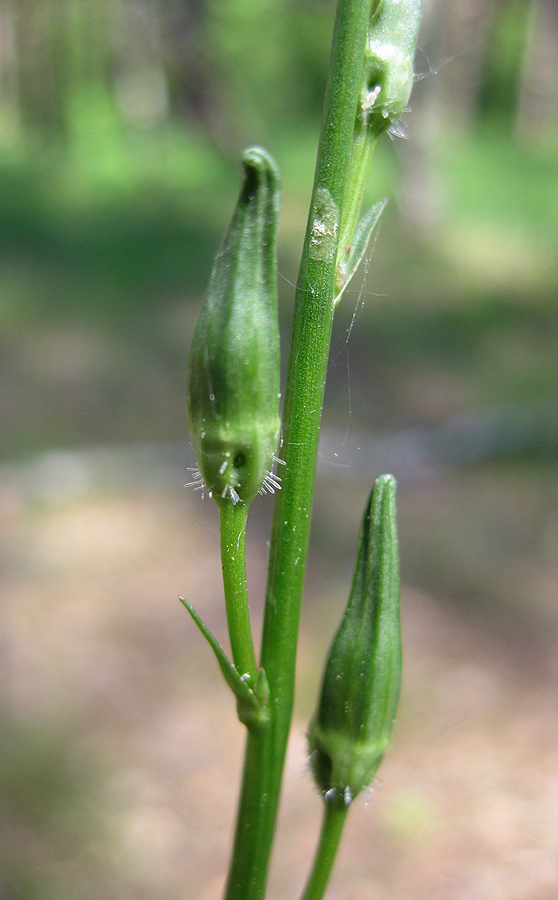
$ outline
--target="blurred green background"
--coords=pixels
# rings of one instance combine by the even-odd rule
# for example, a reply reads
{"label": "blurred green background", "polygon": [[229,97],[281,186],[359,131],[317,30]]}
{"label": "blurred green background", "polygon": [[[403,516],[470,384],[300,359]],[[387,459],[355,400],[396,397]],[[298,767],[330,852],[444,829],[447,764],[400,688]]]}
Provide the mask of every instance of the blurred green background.
{"label": "blurred green background", "polygon": [[[190,488],[185,387],[188,350],[215,251],[237,196],[240,152],[251,143],[263,144],[276,158],[284,178],[279,263],[281,329],[286,360],[297,267],[312,183],[334,10],[330,0],[0,0],[0,900],[218,897],[225,873],[243,736],[212,660],[175,599],[184,592],[224,639],[215,514]],[[338,309],[334,330],[300,659],[300,684],[285,807],[271,897],[293,897],[308,866],[318,814],[308,776],[301,777],[305,724],[311,714],[323,655],[347,594],[358,524],[371,479],[384,470],[398,477],[407,673],[394,749],[379,773],[387,787],[356,814],[330,897],[375,900],[391,897],[555,900],[558,886],[553,826],[558,819],[556,664],[558,611],[558,10],[553,0],[429,0],[425,5],[410,112],[376,152],[368,199],[391,198],[363,273]],[[256,502],[250,536],[253,618],[259,623],[270,502]]]}

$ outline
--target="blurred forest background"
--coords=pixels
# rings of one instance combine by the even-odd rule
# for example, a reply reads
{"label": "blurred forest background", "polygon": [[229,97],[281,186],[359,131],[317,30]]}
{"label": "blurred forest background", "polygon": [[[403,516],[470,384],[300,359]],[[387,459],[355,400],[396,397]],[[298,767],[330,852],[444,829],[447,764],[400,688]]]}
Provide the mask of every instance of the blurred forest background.
{"label": "blurred forest background", "polygon": [[[296,272],[311,190],[334,13],[334,0],[0,0],[0,900],[143,900],[218,897],[225,875],[244,736],[213,660],[175,597],[185,594],[225,642],[215,510],[184,485],[194,458],[187,437],[185,389],[188,350],[214,254],[237,197],[240,152],[251,143],[263,144],[277,159],[284,183],[279,272],[283,356],[286,360]],[[320,813],[304,764],[304,729],[313,708],[324,653],[346,598],[361,512],[373,477],[390,470],[399,481],[406,681],[393,746],[380,772],[381,789],[354,811],[330,892],[331,900],[555,900],[558,892],[556,829],[558,818],[558,463],[558,5],[555,0],[426,0],[410,112],[376,152],[368,199],[391,198],[361,279],[340,304],[334,330],[300,656],[300,686],[270,898],[294,897],[308,868]],[[253,621],[260,622],[270,501],[256,501],[249,531]]]}

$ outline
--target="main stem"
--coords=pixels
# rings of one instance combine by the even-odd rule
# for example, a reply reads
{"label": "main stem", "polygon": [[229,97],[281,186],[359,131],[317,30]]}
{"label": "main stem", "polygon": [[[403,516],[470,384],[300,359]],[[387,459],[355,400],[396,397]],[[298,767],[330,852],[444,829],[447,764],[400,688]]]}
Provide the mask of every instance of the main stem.
{"label": "main stem", "polygon": [[281,491],[276,494],[260,663],[265,671],[270,690],[268,722],[265,727],[249,731],[232,859],[224,900],[263,900],[275,826],[283,768],[293,708],[296,653],[302,591],[307,553],[322,406],[333,315],[333,288],[338,234],[355,120],[371,0],[339,0],[337,11],[314,189],[298,281],[284,406],[282,455],[286,463]]}

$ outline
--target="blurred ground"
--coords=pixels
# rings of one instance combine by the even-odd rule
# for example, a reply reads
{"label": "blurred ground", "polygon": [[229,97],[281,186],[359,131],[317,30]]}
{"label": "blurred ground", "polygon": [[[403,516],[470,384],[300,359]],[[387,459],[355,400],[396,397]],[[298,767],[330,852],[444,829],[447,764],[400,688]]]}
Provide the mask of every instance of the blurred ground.
{"label": "blurred ground", "polygon": [[[100,453],[45,457],[26,471],[4,467],[0,500],[0,550],[2,562],[1,751],[2,897],[104,900],[218,897],[225,877],[244,736],[213,658],[176,598],[184,593],[225,642],[216,523],[212,504],[181,485],[180,470],[145,448],[143,454],[114,457],[112,484]],[[556,471],[522,479],[489,466],[472,473],[447,470],[427,479],[402,482],[399,491],[403,571],[404,687],[394,741],[372,793],[353,807],[329,896],[342,900],[406,898],[554,900],[558,890],[556,827],[558,811],[557,607],[558,523],[544,485],[557,485]],[[316,501],[316,535],[311,558],[299,656],[299,689],[270,894],[280,900],[297,896],[313,851],[321,811],[306,766],[305,728],[314,705],[322,659],[347,594],[354,539],[365,488],[358,478],[333,478],[327,461]],[[260,534],[269,515],[269,501],[258,501],[249,535],[250,583],[254,621],[259,625],[266,550]],[[429,591],[419,574],[437,561]],[[56,480],[61,462],[74,477]]]}

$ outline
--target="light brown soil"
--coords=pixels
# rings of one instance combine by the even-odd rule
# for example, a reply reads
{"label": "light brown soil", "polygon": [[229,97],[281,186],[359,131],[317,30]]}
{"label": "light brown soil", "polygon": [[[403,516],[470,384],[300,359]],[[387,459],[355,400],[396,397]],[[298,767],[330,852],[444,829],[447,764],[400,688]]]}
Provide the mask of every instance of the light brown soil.
{"label": "light brown soil", "polygon": [[[0,750],[0,780],[6,799],[0,806],[4,876],[0,876],[0,896],[94,900],[213,900],[220,897],[225,878],[244,737],[213,657],[176,597],[184,593],[225,643],[216,521],[210,502],[177,486],[176,492],[132,489],[75,492],[73,496],[28,496],[12,484],[2,489],[0,513],[1,593],[1,694],[9,745]],[[558,895],[558,668],[553,616],[545,634],[475,605],[475,609],[407,585],[402,600],[405,656],[404,689],[392,746],[369,796],[353,805],[328,896],[332,900],[555,900]],[[306,766],[305,726],[312,711],[323,656],[346,595],[352,560],[329,559],[318,538],[311,561],[299,656],[300,687],[285,778],[285,792],[269,890],[271,900],[296,899],[311,862],[321,809]],[[424,540],[424,498],[444,509],[439,484],[401,489],[404,540]],[[266,545],[257,526],[249,540],[250,580],[256,629],[265,571]],[[355,533],[359,516],[346,489],[348,509],[332,514],[317,530],[334,532],[352,515]],[[556,590],[556,569],[549,564],[540,571],[536,592]]]}

